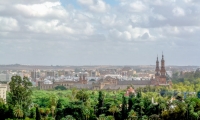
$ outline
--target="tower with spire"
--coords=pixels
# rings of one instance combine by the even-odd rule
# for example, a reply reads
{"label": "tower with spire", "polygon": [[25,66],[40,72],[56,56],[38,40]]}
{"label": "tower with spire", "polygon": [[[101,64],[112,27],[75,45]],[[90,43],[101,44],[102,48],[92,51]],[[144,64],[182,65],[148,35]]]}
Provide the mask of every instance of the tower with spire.
{"label": "tower with spire", "polygon": [[166,77],[165,63],[164,56],[162,52],[161,66],[160,73],[160,78],[159,83],[162,84],[167,84]]}
{"label": "tower with spire", "polygon": [[167,85],[168,84],[166,78],[166,77],[165,62],[163,53],[162,52],[161,66],[162,67],[159,67],[159,63],[158,56],[157,57],[156,63],[155,74],[155,78],[153,79],[152,77],[151,82],[151,84],[156,85]]}
{"label": "tower with spire", "polygon": [[156,66],[155,73],[156,71],[155,76],[160,76],[160,71],[159,66],[158,55],[157,57]]}

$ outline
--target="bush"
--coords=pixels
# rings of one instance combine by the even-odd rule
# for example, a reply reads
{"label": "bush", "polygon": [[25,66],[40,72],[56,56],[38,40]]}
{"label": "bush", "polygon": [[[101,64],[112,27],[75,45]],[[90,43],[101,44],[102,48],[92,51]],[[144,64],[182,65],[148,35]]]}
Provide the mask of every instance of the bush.
{"label": "bush", "polygon": [[66,87],[62,86],[56,86],[55,89],[58,90],[67,90]]}

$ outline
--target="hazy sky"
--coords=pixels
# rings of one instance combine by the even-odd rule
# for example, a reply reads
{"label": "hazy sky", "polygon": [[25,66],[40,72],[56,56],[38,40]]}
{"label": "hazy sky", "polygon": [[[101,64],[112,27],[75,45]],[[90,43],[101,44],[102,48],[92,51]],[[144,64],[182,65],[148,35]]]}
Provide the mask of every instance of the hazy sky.
{"label": "hazy sky", "polygon": [[157,55],[157,53],[160,59],[163,51],[164,53],[167,66],[168,65],[200,65],[200,0],[0,0],[0,64],[9,64],[20,63],[18,64],[45,65],[154,65]]}

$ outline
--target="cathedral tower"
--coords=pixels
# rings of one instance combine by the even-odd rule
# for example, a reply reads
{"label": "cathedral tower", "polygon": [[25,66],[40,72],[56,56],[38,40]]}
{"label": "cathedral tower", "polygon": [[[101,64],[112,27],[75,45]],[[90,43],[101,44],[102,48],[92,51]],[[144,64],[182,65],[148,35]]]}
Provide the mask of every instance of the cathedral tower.
{"label": "cathedral tower", "polygon": [[160,74],[159,66],[158,55],[157,57],[156,66],[155,73],[156,71],[155,76],[159,76]]}
{"label": "cathedral tower", "polygon": [[165,64],[164,55],[162,54],[161,64],[160,75],[161,73],[159,83],[162,84],[166,84],[166,75]]}
{"label": "cathedral tower", "polygon": [[166,77],[165,73],[166,75],[165,64],[164,55],[162,55],[161,66],[161,71],[160,69],[161,77]]}

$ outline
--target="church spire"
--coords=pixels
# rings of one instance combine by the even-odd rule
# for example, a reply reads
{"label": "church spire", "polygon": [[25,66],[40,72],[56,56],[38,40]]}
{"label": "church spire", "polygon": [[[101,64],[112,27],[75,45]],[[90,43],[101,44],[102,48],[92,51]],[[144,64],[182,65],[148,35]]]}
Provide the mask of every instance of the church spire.
{"label": "church spire", "polygon": [[160,72],[162,77],[165,77],[166,70],[165,69],[165,62],[163,52],[162,53],[162,57],[161,64],[161,68]]}
{"label": "church spire", "polygon": [[155,76],[159,76],[159,72],[160,72],[159,68],[159,64],[158,55],[157,55],[156,68],[155,70],[156,72]]}

